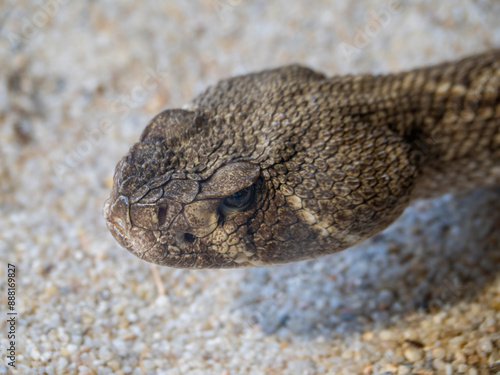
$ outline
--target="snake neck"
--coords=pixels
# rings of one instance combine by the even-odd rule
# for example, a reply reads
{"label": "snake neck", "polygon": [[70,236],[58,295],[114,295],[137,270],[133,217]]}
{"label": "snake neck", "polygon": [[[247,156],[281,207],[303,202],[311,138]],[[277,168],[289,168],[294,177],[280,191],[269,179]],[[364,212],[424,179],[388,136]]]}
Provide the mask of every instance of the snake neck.
{"label": "snake neck", "polygon": [[385,76],[386,85],[380,86],[391,93],[397,92],[385,111],[389,115],[386,122],[389,127],[403,137],[412,147],[411,160],[419,166],[420,174],[415,186],[412,198],[425,198],[449,192],[464,191],[481,186],[500,185],[500,50],[495,50],[485,54],[470,57],[457,62],[444,64],[400,74]]}

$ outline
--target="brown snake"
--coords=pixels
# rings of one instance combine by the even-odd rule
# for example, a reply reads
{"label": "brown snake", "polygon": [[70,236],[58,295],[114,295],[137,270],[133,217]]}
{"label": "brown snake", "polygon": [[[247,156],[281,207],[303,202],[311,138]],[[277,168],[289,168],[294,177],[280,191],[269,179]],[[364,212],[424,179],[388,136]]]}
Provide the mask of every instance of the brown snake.
{"label": "brown snake", "polygon": [[174,109],[161,112],[147,125],[140,138],[116,167],[111,195],[103,209],[109,230],[121,245],[140,258],[156,264],[181,268],[227,268],[278,264],[318,257],[345,249],[381,231],[398,218],[412,200],[475,187],[500,184],[500,49],[456,61],[396,74],[374,76],[369,74],[328,77],[304,67],[293,65],[223,80],[196,98],[189,110]]}

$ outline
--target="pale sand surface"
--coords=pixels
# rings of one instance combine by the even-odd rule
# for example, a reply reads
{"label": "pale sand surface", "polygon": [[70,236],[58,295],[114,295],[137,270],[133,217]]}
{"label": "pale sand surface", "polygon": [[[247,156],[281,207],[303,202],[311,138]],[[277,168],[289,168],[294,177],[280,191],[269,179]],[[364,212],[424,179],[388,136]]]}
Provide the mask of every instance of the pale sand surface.
{"label": "pale sand surface", "polygon": [[[164,108],[182,106],[208,85],[228,76],[299,61],[329,74],[397,71],[500,47],[500,3],[495,0],[461,1],[414,1],[390,13],[387,1],[174,1],[154,2],[67,2],[56,9],[48,1],[6,1],[0,12],[0,314],[0,375],[12,371],[5,365],[7,318],[6,263],[17,265],[17,374],[482,374],[495,373],[500,357],[500,189],[481,190],[459,197],[447,196],[413,205],[393,227],[353,249],[310,262],[271,268],[193,271],[151,267],[120,248],[108,232],[100,210],[109,193],[115,164],[136,140],[149,119]],[[364,47],[347,60],[340,43],[354,44],[355,30],[374,27],[375,13],[385,13],[383,29],[374,28]],[[102,121],[107,121],[107,132],[100,133]],[[42,8],[49,9],[49,17],[39,13]],[[28,21],[39,24],[25,28]]]}

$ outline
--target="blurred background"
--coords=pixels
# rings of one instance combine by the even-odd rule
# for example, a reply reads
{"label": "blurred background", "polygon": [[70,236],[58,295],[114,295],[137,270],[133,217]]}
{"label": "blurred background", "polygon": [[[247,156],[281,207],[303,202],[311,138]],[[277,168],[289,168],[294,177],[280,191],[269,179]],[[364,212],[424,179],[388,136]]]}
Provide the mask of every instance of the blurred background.
{"label": "blurred background", "polygon": [[[489,374],[500,368],[500,189],[479,190],[466,195],[417,202],[389,229],[353,249],[316,260],[278,267],[232,270],[193,271],[153,267],[122,250],[106,229],[101,208],[110,191],[115,166],[154,115],[166,108],[182,107],[209,85],[225,77],[298,62],[330,75],[366,72],[381,73],[409,69],[500,47],[500,4],[497,0],[389,1],[358,2],[343,0],[304,1],[294,0],[210,0],[157,2],[44,0],[23,1],[3,0],[0,10],[0,294],[1,305],[0,374],[181,374]],[[7,346],[7,263],[17,265],[17,370],[8,366],[4,350]]]}

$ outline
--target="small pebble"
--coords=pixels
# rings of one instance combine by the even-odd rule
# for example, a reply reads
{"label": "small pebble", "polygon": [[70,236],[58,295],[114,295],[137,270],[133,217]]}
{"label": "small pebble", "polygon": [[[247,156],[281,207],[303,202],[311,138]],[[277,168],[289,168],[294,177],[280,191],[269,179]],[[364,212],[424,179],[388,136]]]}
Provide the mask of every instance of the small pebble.
{"label": "small pebble", "polygon": [[446,354],[445,350],[443,348],[440,347],[432,349],[432,357],[438,359],[443,359]]}
{"label": "small pebble", "polygon": [[397,374],[399,375],[403,375],[410,374],[411,370],[411,368],[407,366],[401,365],[398,367]]}
{"label": "small pebble", "polygon": [[36,361],[40,359],[40,352],[36,349],[32,349],[30,353],[32,359]]}
{"label": "small pebble", "polygon": [[424,357],[424,353],[423,350],[414,347],[410,347],[404,351],[404,355],[407,360],[413,363],[419,361]]}
{"label": "small pebble", "polygon": [[389,330],[382,330],[381,332],[380,330],[379,336],[380,340],[385,341],[397,340],[397,336],[396,332]]}

